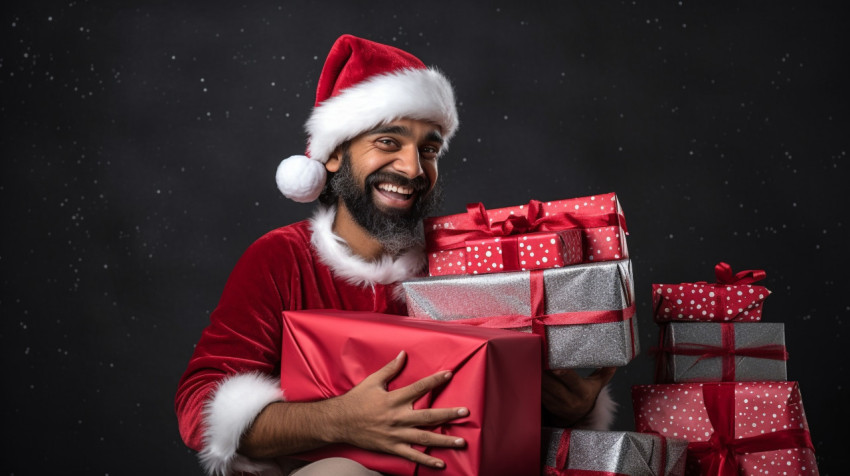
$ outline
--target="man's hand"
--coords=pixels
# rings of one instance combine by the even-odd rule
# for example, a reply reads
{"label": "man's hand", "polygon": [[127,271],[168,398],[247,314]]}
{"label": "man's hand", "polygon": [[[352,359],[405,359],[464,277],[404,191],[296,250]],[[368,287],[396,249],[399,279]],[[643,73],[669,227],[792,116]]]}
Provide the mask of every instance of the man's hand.
{"label": "man's hand", "polygon": [[466,442],[462,439],[417,428],[435,426],[469,415],[468,409],[462,407],[414,410],[413,403],[432,390],[448,382],[452,372],[443,371],[424,378],[408,386],[387,392],[387,385],[403,368],[406,354],[402,351],[398,357],[365,379],[346,394],[327,401],[338,417],[333,440],[354,445],[362,448],[399,455],[415,462],[433,467],[442,468],[445,464],[440,460],[414,449],[411,445],[450,447],[463,447]]}
{"label": "man's hand", "polygon": [[414,449],[411,445],[450,447],[459,448],[467,444],[463,439],[417,428],[439,425],[469,415],[468,409],[463,407],[414,410],[412,403],[430,391],[448,382],[452,372],[443,371],[424,378],[408,386],[387,392],[386,385],[403,369],[406,353],[402,353],[382,368],[366,378],[344,395],[322,401],[298,403],[278,402],[268,405],[258,416],[251,427],[242,437],[238,451],[244,455],[255,458],[274,458],[312,449],[331,443],[347,443],[361,448],[395,454],[415,462],[437,468],[446,466],[443,461]]}
{"label": "man's hand", "polygon": [[593,408],[600,391],[611,379],[616,369],[615,367],[602,367],[586,377],[581,377],[575,370],[567,369],[544,370],[542,377],[542,401],[544,408],[549,414],[550,424],[561,427],[570,427],[574,425],[587,415]]}

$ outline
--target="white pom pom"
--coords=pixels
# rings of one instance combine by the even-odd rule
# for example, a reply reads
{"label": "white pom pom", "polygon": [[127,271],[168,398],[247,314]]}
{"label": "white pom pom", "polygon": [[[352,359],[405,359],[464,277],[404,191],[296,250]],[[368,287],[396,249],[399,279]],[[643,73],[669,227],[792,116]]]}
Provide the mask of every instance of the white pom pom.
{"label": "white pom pom", "polygon": [[326,169],[322,163],[302,155],[295,155],[281,161],[277,169],[275,178],[279,190],[287,197],[298,202],[312,202],[318,198],[325,184],[326,178]]}

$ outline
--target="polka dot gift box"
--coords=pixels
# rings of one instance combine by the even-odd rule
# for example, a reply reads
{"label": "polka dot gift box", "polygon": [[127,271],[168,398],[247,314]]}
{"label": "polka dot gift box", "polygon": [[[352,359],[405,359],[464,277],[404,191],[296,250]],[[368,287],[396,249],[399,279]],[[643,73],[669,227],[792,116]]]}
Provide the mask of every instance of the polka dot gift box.
{"label": "polka dot gift box", "polygon": [[818,471],[810,435],[797,382],[727,382],[723,383],[707,383],[640,385],[633,387],[632,392],[636,428],[637,432],[654,433],[668,437],[683,438],[689,441],[686,475],[721,475],[725,476],[746,475],[818,475]]}
{"label": "polka dot gift box", "polygon": [[429,275],[434,276],[488,273],[556,268],[578,263],[620,260],[628,257],[625,218],[616,195],[610,194],[547,202],[532,201],[525,205],[488,210],[480,203],[467,205],[467,213],[425,219],[425,232],[428,249]]}
{"label": "polka dot gift box", "polygon": [[657,323],[676,321],[701,321],[716,322],[733,321],[737,322],[748,321],[761,321],[763,302],[771,293],[766,287],[751,284],[765,278],[765,272],[761,270],[748,270],[733,274],[729,265],[721,262],[715,266],[716,283],[703,282],[672,284],[652,284],[654,317]]}

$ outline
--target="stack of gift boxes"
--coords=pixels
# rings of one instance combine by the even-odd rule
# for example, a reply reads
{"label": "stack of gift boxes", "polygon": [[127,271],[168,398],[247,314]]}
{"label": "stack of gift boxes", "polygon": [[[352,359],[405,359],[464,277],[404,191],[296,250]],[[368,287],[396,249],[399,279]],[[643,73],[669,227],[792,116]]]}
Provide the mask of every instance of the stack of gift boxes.
{"label": "stack of gift boxes", "polygon": [[771,292],[755,283],[764,278],[763,270],[733,273],[728,264],[720,263],[715,267],[716,283],[653,284],[654,319],[661,326],[659,344],[656,350],[656,384],[633,386],[636,431],[689,440],[686,474],[721,475],[752,474],[818,474],[798,384],[787,381],[784,330],[782,323],[761,322],[764,301]]}
{"label": "stack of gift boxes", "polygon": [[[427,219],[425,229],[430,276],[403,283],[410,316],[473,326],[516,330],[540,335],[543,343],[543,359],[538,358],[538,367],[552,369],[622,366],[632,360],[638,351],[632,271],[627,248],[625,217],[616,194],[600,195],[548,202],[533,201],[526,205],[488,210],[481,204],[468,205],[466,213]],[[642,474],[648,467],[653,469],[649,474],[668,475],[681,474],[684,468],[685,440],[632,432],[595,431],[542,428],[543,472],[550,475],[572,474],[576,471],[590,471],[602,474]],[[510,435],[510,441],[518,441],[517,435]]]}

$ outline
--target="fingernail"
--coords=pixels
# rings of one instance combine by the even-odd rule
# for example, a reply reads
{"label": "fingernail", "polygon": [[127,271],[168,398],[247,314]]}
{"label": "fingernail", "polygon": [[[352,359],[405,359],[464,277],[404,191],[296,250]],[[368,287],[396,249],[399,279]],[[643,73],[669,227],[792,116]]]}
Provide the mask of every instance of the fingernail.
{"label": "fingernail", "polygon": [[447,372],[444,374],[444,378],[447,380],[451,378],[452,376],[452,372]]}
{"label": "fingernail", "polygon": [[445,466],[445,463],[441,461],[439,461],[434,464],[435,467],[442,468]]}
{"label": "fingernail", "polygon": [[467,408],[461,408],[456,412],[461,416],[467,416],[469,412]]}
{"label": "fingernail", "polygon": [[456,446],[463,446],[465,443],[463,439],[461,438],[457,438],[459,439],[456,439],[454,443],[455,443]]}
{"label": "fingernail", "polygon": [[395,359],[396,360],[400,359],[403,355],[404,354],[404,350],[400,351],[400,352]]}

